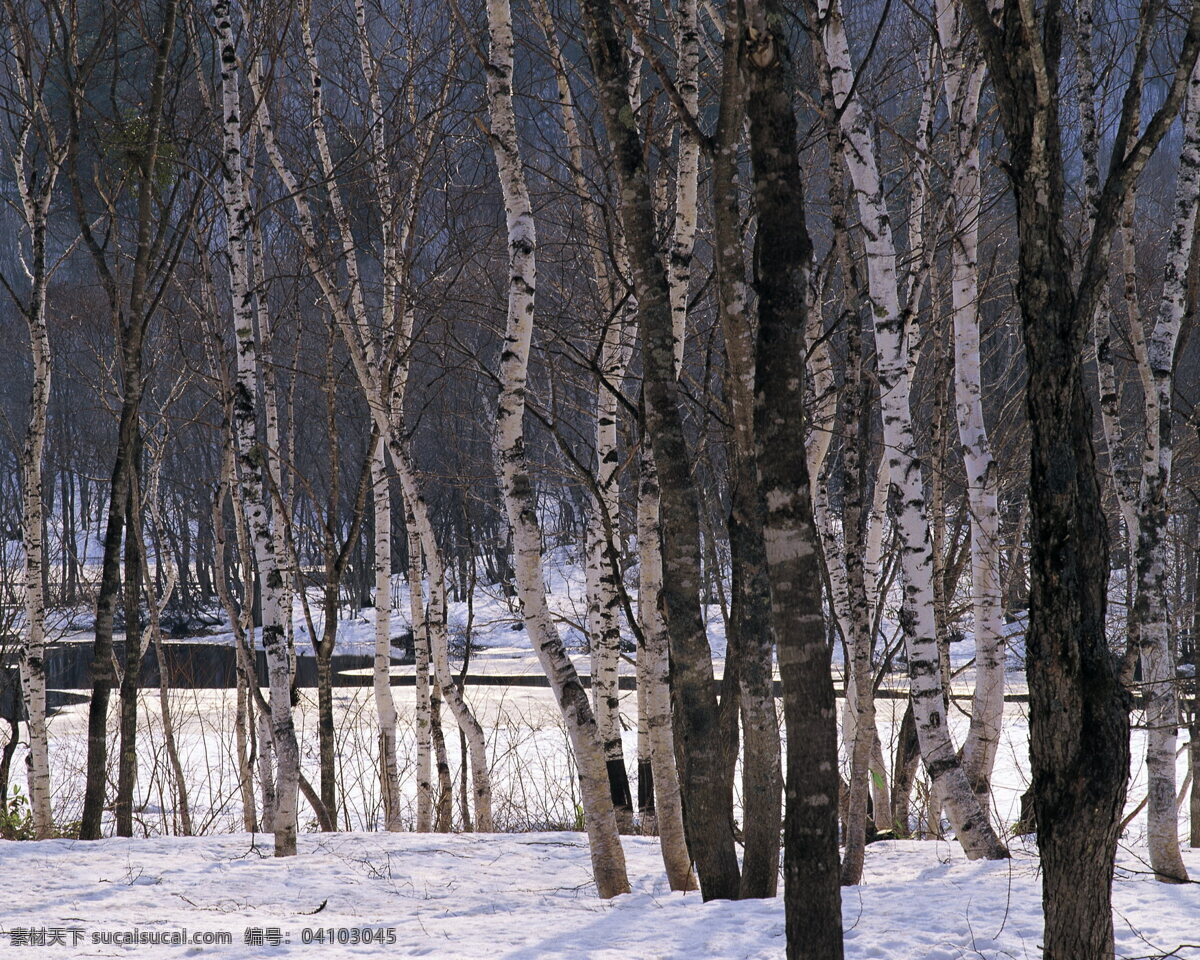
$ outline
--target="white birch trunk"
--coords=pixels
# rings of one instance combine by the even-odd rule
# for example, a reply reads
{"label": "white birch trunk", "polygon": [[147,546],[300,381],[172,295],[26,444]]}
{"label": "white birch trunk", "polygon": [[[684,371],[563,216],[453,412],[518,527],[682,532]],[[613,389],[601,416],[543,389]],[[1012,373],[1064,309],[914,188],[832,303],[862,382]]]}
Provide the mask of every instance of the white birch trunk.
{"label": "white birch trunk", "polygon": [[624,858],[609,788],[604,752],[588,700],[558,634],[547,605],[541,565],[541,538],[536,512],[536,498],[525,460],[523,427],[526,381],[534,318],[536,233],[521,158],[512,100],[513,48],[512,12],[508,0],[489,0],[488,95],[492,143],[500,177],[508,230],[509,270],[507,326],[500,362],[500,393],[494,444],[497,466],[514,542],[514,571],[526,627],[561,707],[578,768],[585,825],[589,838],[595,879],[600,897],[611,897],[629,891]]}
{"label": "white birch trunk", "polygon": [[963,748],[963,764],[981,807],[986,812],[990,805],[990,779],[998,747],[1004,709],[1005,652],[1000,557],[999,476],[983,413],[980,361],[980,333],[978,257],[981,192],[978,109],[985,69],[982,59],[970,52],[965,11],[945,0],[939,0],[936,17],[942,56],[945,95],[952,122],[955,152],[949,200],[951,211],[951,305],[953,329],[956,416],[967,481],[971,526],[971,586],[976,655],[976,680],[970,727]]}
{"label": "white birch trunk", "polygon": [[15,31],[12,38],[18,49],[12,73],[14,89],[21,102],[21,113],[14,116],[15,142],[11,161],[28,248],[19,258],[30,286],[28,301],[18,304],[27,323],[32,361],[32,382],[28,419],[21,460],[22,542],[24,555],[23,604],[26,632],[20,648],[19,671],[29,739],[27,783],[35,837],[46,840],[53,834],[49,748],[46,709],[47,687],[45,668],[46,599],[43,587],[45,566],[44,523],[44,455],[51,382],[51,358],[47,319],[47,289],[51,273],[47,252],[49,217],[55,184],[66,153],[48,122],[40,82],[33,75],[33,54]]}
{"label": "white birch trunk", "polygon": [[853,91],[854,73],[839,3],[819,3],[823,26],[820,38],[846,148],[845,156],[863,229],[868,271],[868,287],[874,323],[880,398],[892,493],[898,504],[896,522],[902,545],[902,569],[904,581],[904,620],[912,698],[923,760],[965,852],[970,858],[1007,856],[970,787],[948,729],[933,612],[933,560],[925,508],[924,481],[914,438],[895,247],[869,123]]}
{"label": "white birch trunk", "polygon": [[432,776],[432,705],[430,675],[430,652],[424,600],[420,540],[410,526],[408,537],[409,567],[407,578],[409,596],[410,622],[413,638],[415,666],[416,708],[415,719],[417,742],[417,811],[416,832],[430,832],[433,826],[434,798]]}
{"label": "white birch trunk", "polygon": [[628,793],[628,777],[625,773],[619,691],[620,623],[619,615],[621,570],[617,554],[617,538],[620,519],[620,492],[617,432],[618,401],[614,392],[623,377],[627,359],[620,318],[613,318],[604,333],[600,361],[603,376],[597,392],[596,421],[597,466],[593,513],[589,526],[589,570],[592,592],[589,608],[594,610],[592,628],[592,685],[593,707],[609,773],[611,791],[620,832],[632,832],[632,799]]}
{"label": "white birch trunk", "polygon": [[[384,447],[377,442],[372,456],[371,473],[374,515],[375,628],[372,682],[379,727],[379,769],[385,828],[390,831],[398,831],[402,828],[400,783],[396,755],[396,709],[390,684],[391,650],[390,624],[391,618],[391,568],[392,564],[391,533],[392,520],[390,491]],[[420,795],[420,779],[418,775],[418,807]]]}
{"label": "white birch trunk", "polygon": [[257,441],[258,410],[255,400],[258,381],[259,345],[256,333],[248,244],[251,217],[242,155],[241,110],[236,53],[229,0],[215,0],[211,9],[218,40],[221,68],[221,99],[223,138],[222,201],[226,220],[237,357],[237,377],[234,402],[234,421],[241,489],[260,582],[262,602],[262,633],[270,680],[271,732],[278,763],[274,828],[276,856],[295,856],[299,774],[299,753],[290,700],[290,668],[281,605],[283,577],[275,549],[270,517],[266,454]]}
{"label": "white birch trunk", "polygon": [[[697,200],[700,146],[687,124],[679,124],[679,140],[676,179],[675,220],[668,265],[668,275],[676,369],[682,369],[686,334],[691,267],[697,227]],[[675,35],[677,59],[675,83],[684,107],[694,119],[699,116],[699,65],[700,59],[699,30],[696,0],[680,0],[675,17]]]}
{"label": "white birch trunk", "polygon": [[637,518],[640,575],[637,613],[643,637],[643,646],[637,657],[638,687],[645,690],[646,725],[661,851],[671,890],[680,891],[696,890],[698,886],[691,865],[684,830],[680,787],[676,762],[669,685],[670,672],[667,629],[659,607],[663,568],[659,535],[658,478],[648,446],[644,444],[641,458]]}
{"label": "white birch trunk", "polygon": [[1172,562],[1166,535],[1169,515],[1168,497],[1173,457],[1173,406],[1174,372],[1182,322],[1189,308],[1188,275],[1200,202],[1200,66],[1190,76],[1184,116],[1184,141],[1176,187],[1172,226],[1167,245],[1164,283],[1157,320],[1146,345],[1143,377],[1151,383],[1145,394],[1145,446],[1138,503],[1137,573],[1138,591],[1135,612],[1146,700],[1148,801],[1147,810],[1149,854],[1157,879],[1169,882],[1187,882],[1187,872],[1181,857],[1176,796],[1176,763],[1179,717],[1174,663],[1169,644],[1171,618],[1167,602],[1167,581]]}
{"label": "white birch trunk", "polygon": [[[28,785],[35,832],[39,840],[50,837],[53,831],[46,704],[47,688],[44,657],[46,608],[43,587],[44,558],[43,463],[50,385],[50,348],[46,320],[45,257],[45,206],[24,198],[28,221],[30,212],[41,222],[30,223],[33,233],[32,265],[34,288],[27,315],[33,364],[33,382],[28,423],[22,457],[22,531],[24,551],[24,610],[27,632],[20,654],[20,673],[29,734]],[[24,178],[17,177],[24,189]]]}

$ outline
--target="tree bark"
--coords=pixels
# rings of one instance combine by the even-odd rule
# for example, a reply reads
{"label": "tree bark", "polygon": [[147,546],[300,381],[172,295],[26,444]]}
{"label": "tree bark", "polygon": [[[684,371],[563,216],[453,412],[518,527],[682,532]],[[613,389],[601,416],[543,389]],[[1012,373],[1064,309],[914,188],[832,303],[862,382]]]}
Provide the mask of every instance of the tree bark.
{"label": "tree bark", "polygon": [[520,152],[512,100],[513,48],[512,12],[508,0],[488,0],[488,95],[492,142],[500,179],[507,223],[509,277],[506,331],[500,359],[500,390],[494,438],[494,453],[514,543],[516,583],[526,627],[563,712],[578,769],[582,806],[598,892],[603,899],[630,891],[611,794],[605,755],[591,706],[550,616],[541,566],[541,538],[534,487],[526,464],[523,426],[526,384],[534,317],[536,232]]}
{"label": "tree bark", "polygon": [[796,93],[779,0],[753,0],[746,4],[745,38],[740,60],[746,78],[755,205],[759,217],[754,251],[759,320],[756,357],[754,422],[758,473],[765,508],[763,532],[770,587],[771,616],[778,644],[787,737],[787,758],[784,863],[787,960],[838,960],[843,954],[839,876],[837,804],[838,793],[836,708],[823,617],[818,535],[814,521],[805,442],[806,319],[812,247],[807,230],[793,99]]}
{"label": "tree bark", "polygon": [[660,481],[663,570],[661,601],[669,639],[673,709],[686,824],[704,899],[737,898],[740,878],[732,834],[732,803],[723,783],[716,694],[710,652],[700,601],[701,577],[698,500],[691,474],[679,406],[679,395],[674,368],[674,343],[667,278],[656,248],[653,196],[640,134],[629,98],[629,72],[609,0],[585,0],[583,5],[590,53],[599,88],[599,98],[621,189],[621,215],[637,301],[643,355],[647,426]]}
{"label": "tree bark", "polygon": [[[1104,631],[1109,562],[1107,536],[1092,441],[1092,412],[1083,387],[1081,353],[1106,277],[1111,238],[1124,198],[1176,115],[1200,47],[1200,3],[1192,6],[1183,48],[1170,90],[1130,151],[1115,151],[1095,206],[1094,224],[1077,273],[1064,235],[1065,183],[1059,105],[1062,24],[1056,3],[1038,13],[1014,0],[1006,0],[995,17],[984,0],[963,0],[983,45],[1009,147],[1009,172],[1017,201],[1019,295],[1029,372],[1026,401],[1032,435],[1030,489],[1030,622],[1026,640],[1030,706],[1031,766],[1043,879],[1046,960],[1111,958],[1114,951],[1111,899],[1112,872],[1129,772],[1129,701]],[[1130,87],[1122,106],[1116,142],[1125,144],[1130,131],[1142,128],[1139,94]],[[1151,30],[1141,31],[1132,71],[1139,78],[1145,66]],[[1142,18],[1157,17],[1157,8],[1142,7]]]}

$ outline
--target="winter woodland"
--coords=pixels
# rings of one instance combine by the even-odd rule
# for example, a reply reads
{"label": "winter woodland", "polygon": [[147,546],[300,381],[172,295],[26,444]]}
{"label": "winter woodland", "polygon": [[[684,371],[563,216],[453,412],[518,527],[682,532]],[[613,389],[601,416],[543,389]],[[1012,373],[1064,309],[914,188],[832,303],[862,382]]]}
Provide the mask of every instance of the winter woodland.
{"label": "winter woodland", "polygon": [[216,956],[672,957],[757,958],[1199,957],[1194,886],[1200,879],[1200,334],[1200,0],[0,0],[0,956],[181,954],[162,940],[121,941],[113,929],[231,931],[233,940],[185,940]]}

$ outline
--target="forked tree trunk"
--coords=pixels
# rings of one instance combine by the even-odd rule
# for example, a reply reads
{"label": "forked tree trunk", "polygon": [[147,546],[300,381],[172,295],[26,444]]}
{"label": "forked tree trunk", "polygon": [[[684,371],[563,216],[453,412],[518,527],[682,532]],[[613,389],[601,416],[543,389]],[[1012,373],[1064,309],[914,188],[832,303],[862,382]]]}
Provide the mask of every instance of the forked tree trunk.
{"label": "forked tree trunk", "polygon": [[523,426],[526,383],[534,317],[536,233],[521,158],[512,100],[513,48],[512,12],[508,0],[489,0],[488,96],[492,130],[491,135],[503,195],[508,231],[509,271],[507,325],[500,361],[500,392],[494,441],[495,457],[514,544],[516,584],[527,630],[562,710],[578,769],[585,827],[589,837],[593,869],[599,895],[605,898],[628,892],[629,885],[611,796],[605,756],[590,704],[550,615],[541,566],[541,541],[535,492],[525,459]]}
{"label": "forked tree trunk", "polygon": [[[1104,629],[1109,566],[1107,534],[1092,442],[1093,413],[1083,388],[1082,347],[1106,280],[1111,240],[1123,201],[1177,113],[1200,48],[1200,5],[1193,5],[1175,76],[1160,107],[1145,125],[1134,150],[1115,152],[1095,207],[1094,225],[1077,272],[1065,237],[1065,170],[1059,112],[1062,23],[1058,9],[1037,10],[1006,0],[996,19],[985,0],[963,0],[983,46],[1009,148],[1008,171],[1015,191],[1018,235],[1018,290],[1029,370],[1026,404],[1031,428],[1031,479],[1030,622],[1026,640],[1030,704],[1031,770],[1043,879],[1046,960],[1105,960],[1115,953],[1110,888],[1129,771],[1129,702]],[[1142,123],[1139,95],[1127,89],[1115,140],[1121,145]],[[1143,6],[1133,72],[1141,80],[1158,9]]]}
{"label": "forked tree trunk", "polygon": [[[726,656],[727,668],[736,660],[744,744],[742,796],[744,851],[740,889],[741,897],[772,897],[776,895],[779,871],[783,776],[774,689],[774,639],[770,610],[770,590],[763,537],[763,511],[755,464],[753,393],[756,317],[751,307],[746,273],[738,181],[738,151],[744,130],[745,94],[737,63],[742,34],[738,10],[731,8],[726,22],[719,113],[713,158],[714,260],[717,268],[719,315],[727,362],[725,382],[732,423],[731,507],[728,525],[731,562],[730,650]],[[672,286],[673,303],[678,294]]]}
{"label": "forked tree trunk", "polygon": [[[128,297],[124,293],[125,282],[118,282],[106,248],[95,236],[85,206],[79,166],[78,136],[71,136],[69,173],[78,222],[103,286],[119,337],[122,395],[115,456],[111,477],[100,580],[96,601],[95,636],[91,668],[92,693],[88,711],[87,769],[79,836],[85,840],[100,839],[108,778],[108,711],[113,683],[113,626],[116,600],[120,589],[120,554],[136,434],[138,430],[143,389],[143,348],[148,327],[159,302],[153,286],[156,274],[169,271],[171,256],[162,248],[165,235],[162,207],[154,201],[162,194],[154,187],[162,170],[158,166],[163,133],[167,68],[173,52],[179,0],[167,0],[161,12],[162,26],[155,49],[151,81],[145,109],[145,149],[141,150],[130,176],[137,197],[135,222],[136,242],[132,265],[128,269]],[[73,129],[79,128],[83,92],[77,88],[68,90]],[[64,38],[69,59],[77,62],[78,55],[69,28]]]}

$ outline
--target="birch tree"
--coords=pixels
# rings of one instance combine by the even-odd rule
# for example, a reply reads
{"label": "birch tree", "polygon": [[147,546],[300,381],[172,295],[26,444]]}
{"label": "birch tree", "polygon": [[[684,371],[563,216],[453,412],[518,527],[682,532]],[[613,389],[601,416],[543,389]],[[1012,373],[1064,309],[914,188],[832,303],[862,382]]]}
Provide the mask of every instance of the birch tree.
{"label": "birch tree", "polygon": [[[319,256],[322,246],[307,193],[314,185],[302,185],[285,159],[275,133],[268,105],[263,100],[264,88],[259,64],[252,65],[248,77],[259,106],[256,118],[265,151],[296,212],[295,226],[303,242],[306,263],[343,338],[374,424],[379,428],[398,478],[408,514],[416,528],[429,582],[429,607],[427,619],[435,676],[442,696],[468,740],[473,784],[476,828],[483,832],[492,831],[491,788],[483,730],[449,671],[449,640],[445,602],[445,569],[441,550],[403,430],[403,396],[395,393],[406,385],[405,378],[396,376],[398,365],[411,347],[411,328],[403,322],[408,313],[400,296],[407,280],[407,259],[398,255],[385,264],[385,296],[378,307],[380,323],[373,328],[364,289],[353,226],[342,194],[326,128],[322,69],[313,38],[310,3],[299,5],[300,34],[309,83],[310,128],[335,227],[332,240],[345,266],[344,286]],[[401,237],[412,237],[412,219],[419,190],[400,202],[389,187],[379,195],[396,216],[382,224],[385,237],[407,225]],[[427,157],[432,139],[426,139],[417,156]],[[445,87],[436,114],[444,108]],[[431,138],[436,126],[431,122],[427,129]],[[444,657],[446,666],[439,670],[438,663]]]}
{"label": "birch tree", "polygon": [[527,629],[562,710],[578,769],[585,828],[588,833],[594,874],[600,896],[606,898],[630,891],[610,792],[606,759],[589,702],[550,615],[541,565],[541,539],[535,493],[526,461],[523,424],[528,367],[534,321],[536,231],[520,153],[512,88],[514,45],[511,8],[507,0],[488,0],[487,90],[491,128],[490,137],[499,173],[507,223],[509,276],[506,331],[500,361],[500,390],[495,431],[494,452],[514,544],[516,585]]}
{"label": "birch tree", "polygon": [[[66,141],[57,131],[44,96],[49,67],[48,54],[57,45],[52,17],[44,24],[26,22],[13,2],[4,4],[3,20],[12,42],[10,76],[14,87],[3,96],[13,135],[12,164],[23,230],[21,262],[29,288],[26,295],[17,291],[15,278],[0,277],[24,318],[28,330],[32,364],[29,412],[21,460],[22,542],[24,557],[23,603],[26,635],[20,650],[20,678],[29,736],[28,787],[35,834],[41,840],[53,833],[46,702],[47,684],[45,665],[46,603],[43,581],[45,564],[44,459],[52,372],[48,317],[47,288],[55,266],[48,252],[48,229],[56,182],[66,157]],[[40,49],[36,38],[42,29],[48,30],[47,50]]]}
{"label": "birch tree", "polygon": [[1146,699],[1148,800],[1147,815],[1150,860],[1157,878],[1165,882],[1185,882],[1188,875],[1180,854],[1176,788],[1176,763],[1179,717],[1174,660],[1170,649],[1171,616],[1168,608],[1167,581],[1172,562],[1166,535],[1169,515],[1168,498],[1174,450],[1174,391],[1181,328],[1189,303],[1188,279],[1200,200],[1200,70],[1192,69],[1183,106],[1183,138],[1159,310],[1145,348],[1152,390],[1147,392],[1144,406],[1145,446],[1138,497],[1138,537],[1136,545],[1137,594],[1134,612],[1137,627],[1136,640],[1142,660]]}
{"label": "birch tree", "polygon": [[979,103],[985,72],[984,63],[969,32],[965,11],[947,0],[940,0],[936,10],[936,25],[941,52],[942,82],[950,119],[953,156],[949,195],[951,242],[951,311],[953,330],[955,411],[966,476],[971,529],[971,594],[975,648],[975,687],[970,726],[963,748],[963,765],[981,808],[986,812],[990,805],[991,774],[997,752],[1004,709],[1005,648],[1002,615],[1003,610],[1000,569],[999,473],[984,417],[980,357],[979,229],[982,209],[979,133]]}
{"label": "birch tree", "polygon": [[283,573],[281,559],[276,555],[269,508],[270,484],[266,454],[256,436],[260,417],[256,400],[260,359],[249,260],[249,234],[252,216],[244,171],[238,56],[233,34],[232,12],[229,0],[217,0],[212,5],[212,19],[218,42],[222,120],[222,198],[227,236],[237,366],[233,410],[238,476],[262,594],[262,642],[268,664],[271,730],[277,765],[273,828],[276,856],[293,856],[296,852],[297,810],[300,773],[299,751],[291,705],[290,669],[281,604]]}
{"label": "birch tree", "polygon": [[958,838],[969,858],[1008,856],[969,785],[948,728],[933,611],[933,561],[922,474],[913,431],[908,365],[895,245],[869,122],[854,86],[855,76],[839,3],[822,0],[810,7],[815,26],[814,42],[828,72],[842,135],[846,142],[845,157],[863,231],[868,273],[868,294],[873,315],[880,398],[892,496],[896,506],[895,525],[902,544],[901,556],[904,581],[904,626],[909,665],[910,691],[923,761]]}

